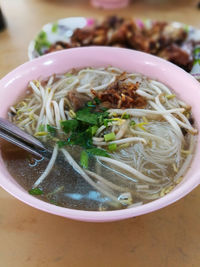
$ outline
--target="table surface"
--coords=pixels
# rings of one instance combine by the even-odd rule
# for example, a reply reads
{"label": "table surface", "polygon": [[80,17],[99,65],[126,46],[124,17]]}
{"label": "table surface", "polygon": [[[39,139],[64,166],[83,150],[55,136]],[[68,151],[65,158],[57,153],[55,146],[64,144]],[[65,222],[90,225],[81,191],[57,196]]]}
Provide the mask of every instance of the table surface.
{"label": "table surface", "polygon": [[[9,267],[27,267],[80,266],[93,266],[98,267],[107,266],[122,267],[126,266],[145,267],[196,267],[200,266],[200,186],[183,199],[163,209],[150,214],[122,221],[110,223],[87,223],[74,221],[45,213],[30,207],[15,199],[1,188],[0,191],[0,266]],[[128,8],[114,11],[109,11],[93,9],[86,0],[73,1],[69,0],[2,0],[1,5],[7,24],[7,29],[0,33],[0,78],[17,66],[27,60],[27,49],[29,42],[39,30],[43,24],[61,18],[69,16],[86,16],[101,17],[112,14],[170,21],[179,21],[200,27],[200,11],[196,6],[198,1],[180,0],[161,0],[134,0]]]}

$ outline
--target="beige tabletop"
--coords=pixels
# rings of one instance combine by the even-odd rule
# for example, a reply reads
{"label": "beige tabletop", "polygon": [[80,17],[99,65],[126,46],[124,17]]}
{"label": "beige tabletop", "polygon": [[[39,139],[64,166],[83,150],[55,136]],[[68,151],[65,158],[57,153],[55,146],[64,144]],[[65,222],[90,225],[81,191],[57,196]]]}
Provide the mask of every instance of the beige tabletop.
{"label": "beige tabletop", "polygon": [[[45,213],[30,207],[15,199],[1,188],[0,190],[0,267],[46,267],[61,266],[74,267],[78,266],[97,267],[133,267],[200,267],[200,186],[183,199],[172,205],[156,212],[146,215],[118,222],[108,223],[87,223],[74,221]],[[100,17],[114,13],[113,11],[106,11],[93,9],[86,0],[2,0],[0,4],[7,22],[7,29],[0,33],[0,78],[17,66],[27,60],[27,46],[43,24],[61,18],[69,16],[89,16]],[[132,16],[140,18],[147,18],[183,22],[200,27],[200,10],[196,9],[197,1],[181,0],[134,0],[127,9],[117,10],[115,13],[123,16]]]}

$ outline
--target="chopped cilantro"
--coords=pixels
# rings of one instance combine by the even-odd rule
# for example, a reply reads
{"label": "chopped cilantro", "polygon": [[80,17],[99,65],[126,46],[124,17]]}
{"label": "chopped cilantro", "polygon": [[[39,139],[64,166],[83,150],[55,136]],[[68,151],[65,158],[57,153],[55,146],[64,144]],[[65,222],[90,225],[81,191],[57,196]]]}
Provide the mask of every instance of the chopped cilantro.
{"label": "chopped cilantro", "polygon": [[61,126],[64,132],[67,133],[75,131],[78,126],[78,121],[75,119],[72,120],[62,121],[61,122]]}
{"label": "chopped cilantro", "polygon": [[110,121],[111,123],[113,121],[113,119],[104,119],[103,124],[105,124],[103,125],[107,127]]}
{"label": "chopped cilantro", "polygon": [[56,142],[58,143],[57,144],[59,148],[61,148],[69,144],[67,141],[60,140]]}
{"label": "chopped cilantro", "polygon": [[73,145],[78,145],[84,148],[89,148],[93,147],[92,140],[92,134],[90,130],[85,130],[87,131],[80,132],[76,132],[72,133],[70,137],[68,139],[68,144]]}
{"label": "chopped cilantro", "polygon": [[57,142],[59,148],[68,145],[78,145],[84,149],[81,154],[80,162],[82,167],[87,168],[88,164],[88,157],[92,155],[96,155],[108,157],[108,153],[104,150],[100,149],[94,147],[92,138],[96,133],[99,127],[104,124],[104,120],[108,118],[109,112],[99,110],[99,108],[96,109],[96,105],[99,103],[97,98],[94,106],[94,100],[88,103],[84,108],[80,109],[76,112],[74,120],[61,121],[61,126],[64,132],[71,135],[66,136],[66,140],[61,140]]}
{"label": "chopped cilantro", "polygon": [[36,39],[35,40],[35,48],[37,52],[41,55],[42,53],[42,48],[49,48],[51,44],[50,43],[47,38],[47,36],[46,32],[42,30],[38,35]]}
{"label": "chopped cilantro", "polygon": [[43,193],[43,191],[41,189],[37,188],[33,188],[28,191],[30,193],[28,194],[35,195],[42,195]]}
{"label": "chopped cilantro", "polygon": [[89,124],[96,125],[98,124],[98,115],[95,113],[90,112],[92,111],[90,107],[84,107],[84,108],[77,111],[76,114],[76,119],[84,122]]}
{"label": "chopped cilantro", "polygon": [[109,114],[108,112],[104,111],[105,112],[100,112],[98,119],[98,124],[101,125],[104,123],[104,119],[108,118]]}
{"label": "chopped cilantro", "polygon": [[100,156],[109,157],[109,155],[105,150],[97,148],[90,148],[92,149],[88,149],[85,151],[91,155],[93,155]]}
{"label": "chopped cilantro", "polygon": [[101,102],[99,98],[97,97],[96,96],[93,100],[98,106]]}
{"label": "chopped cilantro", "polygon": [[47,129],[48,133],[49,133],[54,136],[56,132],[56,128],[52,126],[47,124]]}

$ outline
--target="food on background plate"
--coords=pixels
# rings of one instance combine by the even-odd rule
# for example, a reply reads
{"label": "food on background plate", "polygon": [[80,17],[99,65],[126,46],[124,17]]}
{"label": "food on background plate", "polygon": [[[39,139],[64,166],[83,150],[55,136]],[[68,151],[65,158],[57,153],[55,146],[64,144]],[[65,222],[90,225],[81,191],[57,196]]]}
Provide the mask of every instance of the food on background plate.
{"label": "food on background plate", "polygon": [[[39,54],[43,54],[74,47],[98,45],[103,46],[115,46],[138,50],[159,56],[179,66],[189,72],[191,71],[194,63],[194,54],[195,48],[200,42],[200,31],[188,26],[178,23],[174,23],[154,21],[142,21],[137,19],[117,17],[118,16],[111,16],[102,21],[94,20],[86,25],[80,24],[80,27],[74,28],[67,40],[59,39],[53,42],[49,42],[48,37],[45,31],[42,31],[35,40],[35,48]],[[56,34],[56,31],[63,32],[63,25],[56,24],[52,24],[52,36]]]}
{"label": "food on background plate", "polygon": [[144,204],[161,197],[170,192],[182,179],[191,163],[194,151],[197,132],[190,107],[185,103],[170,89],[166,85],[137,73],[127,73],[114,67],[92,68],[88,67],[80,70],[73,69],[65,74],[56,74],[46,79],[30,81],[26,94],[17,104],[10,108],[9,117],[11,121],[24,130],[40,139],[53,152],[50,160],[44,159],[38,160],[18,150],[14,151],[6,147],[1,150],[9,171],[23,187],[27,189],[29,193],[53,204],[65,207],[84,210],[109,210],[127,208]]}

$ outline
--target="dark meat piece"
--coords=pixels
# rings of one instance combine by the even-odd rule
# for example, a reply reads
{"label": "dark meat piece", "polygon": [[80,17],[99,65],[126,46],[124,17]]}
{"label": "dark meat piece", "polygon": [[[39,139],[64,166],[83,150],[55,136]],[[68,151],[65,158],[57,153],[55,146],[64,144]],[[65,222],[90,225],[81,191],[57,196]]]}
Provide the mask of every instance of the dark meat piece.
{"label": "dark meat piece", "polygon": [[113,46],[129,48],[149,53],[163,57],[188,71],[191,71],[193,49],[196,43],[192,42],[190,52],[188,54],[182,47],[186,44],[187,32],[185,29],[173,26],[172,24],[165,22],[155,22],[150,26],[139,26],[133,19],[123,18],[116,16],[110,16],[102,22],[97,22],[92,26],[80,29],[76,29],[73,34],[69,43],[59,42],[51,46],[47,52],[51,52],[66,48],[97,45],[106,46]]}
{"label": "dark meat piece", "polygon": [[107,30],[106,28],[102,26],[99,26],[94,29],[76,29],[71,38],[72,43],[73,47],[78,46],[97,45],[106,45],[107,37]]}
{"label": "dark meat piece", "polygon": [[106,27],[100,26],[102,27],[97,27],[94,32],[94,34],[92,42],[93,45],[107,45],[107,35],[108,29],[104,28]]}
{"label": "dark meat piece", "polygon": [[121,25],[122,25],[125,20],[124,18],[115,16],[111,16],[107,18],[106,18],[104,22],[101,24],[105,27],[109,29],[112,28],[110,29],[115,29],[119,27]]}
{"label": "dark meat piece", "polygon": [[78,92],[74,90],[75,91],[70,91],[67,95],[68,101],[69,99],[69,104],[70,104],[72,109],[75,111],[85,106],[86,103],[92,99],[88,96],[84,94],[80,93],[78,93]]}
{"label": "dark meat piece", "polygon": [[61,50],[64,49],[71,48],[72,46],[68,43],[60,41],[56,42],[55,44],[51,45],[51,47],[44,53],[48,53]]}
{"label": "dark meat piece", "polygon": [[160,56],[165,59],[179,66],[187,71],[190,71],[192,67],[193,61],[193,60],[189,54],[185,51],[179,47],[175,44],[172,44],[164,49],[159,53],[159,57]]}
{"label": "dark meat piece", "polygon": [[136,91],[138,88],[139,84],[127,83],[124,82],[124,75],[122,74],[118,79],[109,86],[106,90],[100,92],[94,91],[96,90],[91,90],[92,94],[97,97],[102,101],[101,105],[108,108],[134,108],[136,107],[141,108],[145,106],[146,106],[147,102],[145,98],[137,94]]}
{"label": "dark meat piece", "polygon": [[93,35],[94,37],[93,33],[94,32],[89,29],[79,29],[79,28],[75,30],[71,38],[71,43],[72,41],[73,46],[88,45],[90,45],[92,43]]}

